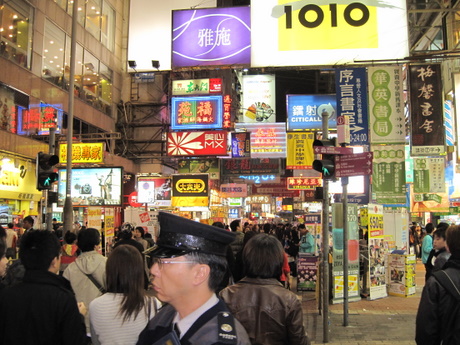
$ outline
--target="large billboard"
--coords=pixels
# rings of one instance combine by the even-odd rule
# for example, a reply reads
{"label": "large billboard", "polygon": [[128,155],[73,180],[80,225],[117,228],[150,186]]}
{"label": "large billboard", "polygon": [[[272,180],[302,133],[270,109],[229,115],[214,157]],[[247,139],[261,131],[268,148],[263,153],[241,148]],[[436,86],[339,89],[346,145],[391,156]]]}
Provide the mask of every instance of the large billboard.
{"label": "large billboard", "polygon": [[250,65],[251,42],[250,27],[250,7],[231,7],[229,8],[214,8],[173,11],[172,16],[172,68],[217,65]]}
{"label": "large billboard", "polygon": [[[73,168],[71,175],[71,197],[73,206],[122,206],[122,189],[123,169],[120,167],[104,167],[102,168]],[[63,206],[66,196],[66,190],[67,176],[66,169],[59,169],[58,173],[59,177],[58,184],[58,205]]]}
{"label": "large billboard", "polygon": [[251,67],[276,66],[323,65],[340,65],[354,63],[364,60],[399,59],[407,57],[409,53],[406,5],[406,0],[395,0],[390,2],[378,1],[362,1],[346,0],[338,3],[333,1],[310,2],[300,1],[292,2],[273,0],[251,0],[251,34],[252,40]]}
{"label": "large billboard", "polygon": [[198,96],[194,97],[172,97],[171,102],[171,128],[174,130],[199,129],[221,129],[223,125],[223,100],[222,96]]}

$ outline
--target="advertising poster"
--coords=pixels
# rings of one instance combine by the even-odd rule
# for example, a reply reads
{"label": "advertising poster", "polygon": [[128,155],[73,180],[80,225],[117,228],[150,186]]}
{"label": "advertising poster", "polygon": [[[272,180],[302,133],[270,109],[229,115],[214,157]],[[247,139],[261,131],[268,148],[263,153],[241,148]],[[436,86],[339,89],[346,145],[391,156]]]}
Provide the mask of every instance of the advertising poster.
{"label": "advertising poster", "polygon": [[404,297],[411,295],[416,293],[415,272],[416,255],[400,255],[392,254],[388,256],[389,261],[388,265],[390,272],[389,295]]}
{"label": "advertising poster", "polygon": [[239,122],[244,123],[272,123],[276,122],[276,98],[275,75],[244,75],[242,79],[242,85],[243,97],[242,101],[243,105],[243,112],[242,117]]}
{"label": "advertising poster", "polygon": [[[72,204],[75,206],[122,206],[122,185],[123,171],[121,167],[111,167],[109,168],[72,168],[71,192]],[[59,169],[58,174],[59,178],[58,183],[58,205],[64,205],[66,193],[66,169]]]}
{"label": "advertising poster", "polygon": [[233,7],[229,8],[212,8],[172,11],[172,68],[218,65],[233,65],[250,64],[251,41],[250,32],[250,7]]}
{"label": "advertising poster", "polygon": [[251,155],[250,134],[250,132],[242,132],[234,133],[236,132],[232,133],[231,134],[231,147],[232,157],[235,158],[244,158],[248,157],[248,159]]}
{"label": "advertising poster", "polygon": [[209,173],[209,178],[214,180],[218,180],[220,176],[219,171],[219,162],[217,158],[212,158],[208,159],[182,159],[178,161],[178,173],[183,174],[205,173]]}
{"label": "advertising poster", "polygon": [[373,156],[372,190],[374,194],[373,199],[375,198],[376,202],[380,204],[406,204],[405,157],[405,150],[404,145],[392,145],[378,146],[372,146]]}
{"label": "advertising poster", "polygon": [[406,2],[402,0],[396,0],[389,2],[355,2],[351,0],[339,2],[292,2],[273,0],[251,0],[251,30],[252,42],[251,67],[325,65],[331,66],[356,63],[360,60],[395,59],[401,59],[409,55],[408,34],[406,10]]}
{"label": "advertising poster", "polygon": [[88,207],[87,210],[87,219],[86,217],[87,223],[87,227],[90,228],[95,228],[101,231],[102,219],[102,208],[100,207]]}
{"label": "advertising poster", "polygon": [[171,179],[167,178],[146,176],[138,176],[137,181],[137,193],[138,191],[137,200],[138,203],[146,203],[153,206],[167,207],[171,206]]}
{"label": "advertising poster", "polygon": [[342,116],[347,116],[349,120],[350,137],[349,142],[349,146],[363,146],[369,144],[369,129],[367,89],[367,73],[365,68],[348,68],[336,70],[337,117]]}
{"label": "advertising poster", "polygon": [[414,158],[414,179],[413,183],[414,187],[414,193],[446,193],[445,166],[445,157],[429,158],[431,157],[425,157],[423,158]]}
{"label": "advertising poster", "polygon": [[[6,131],[13,133],[17,133],[18,129],[16,106],[14,100],[15,92],[9,88],[5,86],[1,85],[0,88],[0,129]],[[35,123],[34,125],[30,124],[30,125],[25,122],[23,126],[24,127],[19,129],[24,133],[35,128],[39,128],[39,124]]]}
{"label": "advertising poster", "polygon": [[222,129],[223,123],[223,100],[222,96],[193,96],[188,97],[171,97],[171,129],[176,130],[199,129]]}
{"label": "advertising poster", "polygon": [[444,111],[443,103],[441,65],[439,64],[425,65],[411,65],[409,70],[410,92],[411,136],[411,156],[435,156],[444,154],[446,150],[445,145],[445,130],[443,117]]}
{"label": "advertising poster", "polygon": [[368,204],[368,211],[369,255],[370,296],[370,300],[381,298],[387,296],[386,283],[385,256],[388,251],[388,247],[385,244],[383,229],[383,205]]}
{"label": "advertising poster", "polygon": [[403,77],[402,67],[398,66],[388,67],[380,66],[378,67],[368,67],[369,83],[369,98],[370,128],[371,144],[404,144],[406,132],[405,127]]}
{"label": "advertising poster", "polygon": [[104,238],[105,242],[105,254],[106,256],[110,254],[111,249],[114,242],[114,229],[115,215],[114,208],[109,208],[109,207],[104,209],[104,228],[105,234]]}
{"label": "advertising poster", "polygon": [[329,128],[337,128],[337,100],[335,95],[323,94],[325,95],[293,95],[289,94],[286,95],[287,109],[287,131],[304,130],[317,130],[322,129],[322,116],[327,113],[329,117],[328,124]]}
{"label": "advertising poster", "polygon": [[297,291],[314,291],[316,287],[318,267],[318,257],[310,255],[306,253],[299,253],[297,264]]}
{"label": "advertising poster", "polygon": [[172,175],[172,206],[177,207],[185,207],[198,206],[205,207],[209,205],[209,187],[208,174],[199,174],[187,175]]}
{"label": "advertising poster", "polygon": [[235,124],[235,130],[250,132],[250,144],[251,158],[286,158],[286,127],[285,123],[262,123],[260,124]]}
{"label": "advertising poster", "polygon": [[223,156],[227,155],[227,131],[206,131],[204,132],[169,132],[167,140],[167,151],[169,156],[207,156],[211,155]]}
{"label": "advertising poster", "polygon": [[311,169],[314,158],[313,147],[314,133],[288,132],[287,135],[287,146],[286,165],[286,169]]}

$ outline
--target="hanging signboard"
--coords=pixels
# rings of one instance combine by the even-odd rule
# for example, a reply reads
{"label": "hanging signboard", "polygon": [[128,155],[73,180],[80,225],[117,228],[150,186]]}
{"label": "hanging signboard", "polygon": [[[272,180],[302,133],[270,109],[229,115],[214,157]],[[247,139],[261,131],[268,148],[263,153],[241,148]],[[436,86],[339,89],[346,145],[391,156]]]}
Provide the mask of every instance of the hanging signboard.
{"label": "hanging signboard", "polygon": [[[72,163],[103,163],[104,153],[104,143],[72,143]],[[67,144],[59,144],[59,163],[67,163]]]}
{"label": "hanging signboard", "polygon": [[368,67],[369,83],[369,96],[370,126],[371,144],[404,144],[406,135],[404,110],[403,77],[402,66],[387,67],[382,66],[378,67]]}
{"label": "hanging signboard", "polygon": [[248,124],[235,124],[235,130],[250,132],[250,142],[251,158],[286,158],[286,127],[285,123],[266,123],[254,124],[250,123]]}
{"label": "hanging signboard", "polygon": [[192,175],[172,175],[172,206],[176,207],[205,206],[209,206],[209,189],[208,174],[194,174]]}
{"label": "hanging signboard", "polygon": [[322,184],[322,180],[318,178],[300,177],[287,177],[287,189],[290,190],[313,190],[317,187],[321,186]]}
{"label": "hanging signboard", "polygon": [[430,65],[411,65],[409,74],[410,78],[411,134],[411,156],[430,156],[441,155],[445,153],[445,131],[443,117],[442,87],[441,68],[440,64],[434,64]]}
{"label": "hanging signboard", "polygon": [[361,146],[369,144],[369,136],[367,92],[367,74],[365,68],[347,68],[336,70],[336,77],[337,117],[343,116],[347,116],[349,120],[350,132],[349,144],[352,146]]}
{"label": "hanging signboard", "polygon": [[171,97],[171,129],[176,130],[199,129],[222,129],[223,125],[223,100],[222,96],[192,96],[188,97]]}
{"label": "hanging signboard", "polygon": [[207,131],[203,132],[199,132],[172,132],[168,133],[167,151],[169,156],[227,156],[227,131]]}
{"label": "hanging signboard", "polygon": [[210,78],[206,79],[200,79],[178,80],[172,80],[172,96],[189,95],[217,94],[222,93],[222,78]]}
{"label": "hanging signboard", "polygon": [[431,157],[425,157],[423,158],[414,158],[414,193],[446,193],[445,168],[445,157],[429,158]]}

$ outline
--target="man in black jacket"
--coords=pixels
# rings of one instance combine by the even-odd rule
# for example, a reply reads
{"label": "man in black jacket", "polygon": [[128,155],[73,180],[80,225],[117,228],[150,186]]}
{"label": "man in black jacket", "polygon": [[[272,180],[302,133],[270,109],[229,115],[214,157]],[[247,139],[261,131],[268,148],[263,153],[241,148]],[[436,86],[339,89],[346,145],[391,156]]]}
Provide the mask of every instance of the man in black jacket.
{"label": "man in black jacket", "polygon": [[416,320],[416,343],[419,345],[456,345],[460,344],[460,225],[453,225],[448,228],[446,234],[446,244],[451,256],[444,266],[442,270],[435,273],[428,279],[423,290]]}
{"label": "man in black jacket", "polygon": [[0,344],[19,345],[25,344],[40,345],[51,344],[82,345],[87,343],[83,318],[79,310],[86,311],[84,306],[79,306],[71,290],[70,285],[66,280],[58,275],[60,264],[60,245],[58,240],[52,232],[39,230],[29,230],[22,239],[19,256],[26,270],[23,282],[3,290],[0,294],[0,312],[2,316],[0,324]]}

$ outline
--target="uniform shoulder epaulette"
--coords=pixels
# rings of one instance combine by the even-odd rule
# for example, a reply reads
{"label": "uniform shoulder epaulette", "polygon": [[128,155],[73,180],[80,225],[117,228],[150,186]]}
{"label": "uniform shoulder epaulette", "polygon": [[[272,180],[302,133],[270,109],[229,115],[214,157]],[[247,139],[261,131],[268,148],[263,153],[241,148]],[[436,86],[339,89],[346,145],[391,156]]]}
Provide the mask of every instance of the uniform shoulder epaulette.
{"label": "uniform shoulder epaulette", "polygon": [[237,344],[237,336],[234,317],[229,312],[223,311],[218,313],[217,318],[218,334],[219,344]]}

